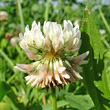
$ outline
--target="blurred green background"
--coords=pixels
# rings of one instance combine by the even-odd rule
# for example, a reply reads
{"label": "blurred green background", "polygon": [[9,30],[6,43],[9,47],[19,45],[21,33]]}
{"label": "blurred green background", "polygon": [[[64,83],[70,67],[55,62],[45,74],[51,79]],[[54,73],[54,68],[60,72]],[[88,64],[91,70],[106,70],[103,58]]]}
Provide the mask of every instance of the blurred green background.
{"label": "blurred green background", "polygon": [[[34,20],[37,22],[41,21],[42,26],[45,20],[50,21],[54,21],[63,24],[63,20],[71,20],[73,24],[74,25],[79,24],[81,28],[81,26],[83,17],[83,13],[86,6],[88,6],[89,9],[92,13],[92,15],[98,29],[104,49],[104,61],[106,65],[107,69],[106,70],[108,73],[110,70],[110,0],[0,0],[0,79],[1,83],[0,84],[1,88],[4,88],[4,90],[0,89],[0,110],[42,110],[51,110],[51,93],[52,92],[48,91],[48,94],[45,89],[39,88],[31,88],[29,84],[28,87],[24,78],[26,74],[18,71],[13,68],[16,64],[17,63],[30,63],[30,61],[27,57],[23,50],[20,48],[18,43],[19,41],[19,33],[24,31],[24,27],[28,24],[29,24],[31,29],[31,25]],[[93,102],[88,94],[87,90],[86,89],[83,84],[82,80],[80,80],[75,83],[69,84],[70,85],[65,85],[62,90],[59,91],[57,87],[57,91],[58,109],[61,110],[95,110]]]}

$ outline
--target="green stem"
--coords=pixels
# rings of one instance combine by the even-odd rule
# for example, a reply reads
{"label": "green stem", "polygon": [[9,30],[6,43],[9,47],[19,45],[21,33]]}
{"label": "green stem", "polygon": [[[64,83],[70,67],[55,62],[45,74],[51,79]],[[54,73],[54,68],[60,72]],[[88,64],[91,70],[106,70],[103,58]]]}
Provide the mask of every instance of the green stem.
{"label": "green stem", "polygon": [[10,69],[11,67],[14,73],[7,81],[7,83],[10,83],[14,77],[15,77],[17,73],[15,69],[14,68],[13,69],[14,65],[10,58],[0,49],[0,55],[2,55],[2,56],[8,63],[10,67]]}
{"label": "green stem", "polygon": [[110,49],[110,45],[109,44],[105,39],[106,38],[103,38],[101,39],[106,46],[106,47]]}
{"label": "green stem", "polygon": [[7,81],[8,85],[18,74],[18,73],[15,69],[14,72],[15,72]]}
{"label": "green stem", "polygon": [[57,105],[56,96],[56,92],[55,88],[52,88],[52,100],[53,110],[57,110]]}
{"label": "green stem", "polygon": [[22,60],[23,58],[23,56],[22,51],[17,44],[16,46],[15,46],[17,51],[21,58]]}
{"label": "green stem", "polygon": [[12,69],[13,69],[14,65],[10,58],[8,58],[8,57],[0,48],[0,53],[9,64]]}
{"label": "green stem", "polygon": [[23,16],[22,9],[21,5],[20,0],[17,0],[18,7],[20,19],[21,24],[22,28],[21,26],[22,32],[23,34],[24,32],[24,21]]}
{"label": "green stem", "polygon": [[110,34],[110,28],[104,16],[100,7],[98,8],[99,10],[99,12],[102,19],[106,27],[106,28]]}
{"label": "green stem", "polygon": [[48,16],[49,8],[50,0],[47,0],[47,4],[45,12],[45,20],[48,21]]}

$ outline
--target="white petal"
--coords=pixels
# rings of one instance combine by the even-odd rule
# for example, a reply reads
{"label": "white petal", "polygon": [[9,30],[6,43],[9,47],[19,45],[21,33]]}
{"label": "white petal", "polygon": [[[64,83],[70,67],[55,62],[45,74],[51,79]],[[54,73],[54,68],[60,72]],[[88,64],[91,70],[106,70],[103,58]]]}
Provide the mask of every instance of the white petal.
{"label": "white petal", "polygon": [[66,21],[68,20],[64,20],[64,30],[69,31],[71,31],[73,27],[72,22],[70,20]]}
{"label": "white petal", "polygon": [[31,31],[28,31],[24,33],[24,40],[30,45],[34,44],[33,43],[33,35]]}
{"label": "white petal", "polygon": [[38,26],[40,30],[41,25],[40,27],[40,22],[38,22]]}
{"label": "white petal", "polygon": [[63,62],[62,59],[59,58],[59,62],[60,66],[63,66]]}
{"label": "white petal", "polygon": [[26,41],[24,40],[23,40],[19,42],[20,47],[25,50],[26,49],[28,49],[28,46]]}
{"label": "white petal", "polygon": [[21,41],[23,38],[24,38],[22,34],[23,33],[19,33],[19,37]]}
{"label": "white petal", "polygon": [[73,42],[73,46],[74,45],[78,44],[79,40],[78,38],[74,38]]}
{"label": "white petal", "polygon": [[43,27],[43,31],[46,36],[48,34],[48,30],[49,28],[50,22],[46,22],[45,20]]}
{"label": "white petal", "polygon": [[34,39],[37,47],[40,48],[44,48],[45,41],[44,36],[43,36],[41,31],[36,30],[34,34]]}
{"label": "white petal", "polygon": [[37,23],[36,25],[36,21],[33,21],[32,26],[32,30],[36,27]]}
{"label": "white petal", "polygon": [[73,30],[74,34],[79,30],[79,25],[77,24],[74,28]]}
{"label": "white petal", "polygon": [[81,33],[79,29],[74,35],[74,37],[75,37],[80,39],[81,35]]}
{"label": "white petal", "polygon": [[40,23],[39,21],[37,25],[35,20],[34,22],[33,20],[31,32],[34,33],[35,29],[36,30],[40,31]]}
{"label": "white petal", "polygon": [[79,39],[77,43],[73,45],[74,50],[76,48],[80,49],[80,47],[82,42],[83,41]]}
{"label": "white petal", "polygon": [[28,24],[25,28],[25,31],[28,32],[29,30],[29,26]]}

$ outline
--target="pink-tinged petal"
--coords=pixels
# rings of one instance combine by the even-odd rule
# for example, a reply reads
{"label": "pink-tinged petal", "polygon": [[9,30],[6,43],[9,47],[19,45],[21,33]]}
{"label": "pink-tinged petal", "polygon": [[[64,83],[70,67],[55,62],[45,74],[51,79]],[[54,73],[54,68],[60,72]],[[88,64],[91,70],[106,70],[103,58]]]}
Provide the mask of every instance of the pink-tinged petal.
{"label": "pink-tinged petal", "polygon": [[79,66],[78,67],[77,66],[75,70],[78,72],[82,72],[83,70],[83,68]]}
{"label": "pink-tinged petal", "polygon": [[43,78],[42,74],[41,76],[40,74],[39,77],[38,75],[34,81],[33,81],[31,85],[32,87],[38,84]]}
{"label": "pink-tinged petal", "polygon": [[55,74],[55,80],[57,80],[59,84],[62,84],[62,80],[61,82],[60,77],[58,74],[59,73]]}
{"label": "pink-tinged petal", "polygon": [[89,51],[86,52],[74,58],[77,60],[80,61],[84,60],[87,56],[88,56],[89,52]]}
{"label": "pink-tinged petal", "polygon": [[89,62],[86,60],[83,61],[82,62],[81,60],[80,65],[85,64],[87,64]]}
{"label": "pink-tinged petal", "polygon": [[37,56],[33,54],[30,50],[26,49],[25,50],[25,51],[27,55],[30,60],[36,60],[37,57],[35,57]]}
{"label": "pink-tinged petal", "polygon": [[59,67],[57,71],[60,73],[63,78],[67,79],[71,78],[70,77],[65,70],[67,69],[64,67]]}
{"label": "pink-tinged petal", "polygon": [[33,76],[32,75],[26,84],[28,85],[28,84],[33,82],[36,78],[34,75]]}
{"label": "pink-tinged petal", "polygon": [[36,75],[33,74],[31,74],[25,77],[26,81],[30,80],[30,79]]}
{"label": "pink-tinged petal", "polygon": [[78,79],[83,79],[83,77],[79,75],[76,71],[72,69],[71,72],[72,72],[74,77]]}
{"label": "pink-tinged petal", "polygon": [[59,67],[57,71],[60,73],[62,73],[67,69],[64,67]]}
{"label": "pink-tinged petal", "polygon": [[49,80],[50,83],[52,80],[52,76],[53,75],[49,74],[47,76]]}
{"label": "pink-tinged petal", "polygon": [[69,51],[73,53],[80,51],[79,50],[79,48],[75,48],[71,50]]}
{"label": "pink-tinged petal", "polygon": [[19,70],[23,72],[28,72],[32,70],[33,69],[33,65],[29,64],[17,64],[14,68]]}
{"label": "pink-tinged petal", "polygon": [[66,79],[69,79],[71,77],[69,75],[66,71],[60,74]]}
{"label": "pink-tinged petal", "polygon": [[42,73],[38,75],[33,75],[34,78],[35,76],[34,80],[31,85],[32,87],[36,85],[47,77],[47,73],[45,72]]}
{"label": "pink-tinged petal", "polygon": [[25,77],[26,81],[28,81],[29,80],[31,75],[29,75]]}
{"label": "pink-tinged petal", "polygon": [[43,72],[47,71],[46,70],[46,67],[44,66],[40,66],[39,69]]}

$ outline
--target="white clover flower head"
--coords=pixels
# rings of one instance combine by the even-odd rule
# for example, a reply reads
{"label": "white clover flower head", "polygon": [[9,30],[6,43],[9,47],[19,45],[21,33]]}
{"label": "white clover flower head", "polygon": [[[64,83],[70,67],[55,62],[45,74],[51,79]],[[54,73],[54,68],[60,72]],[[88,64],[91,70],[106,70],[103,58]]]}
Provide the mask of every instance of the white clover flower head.
{"label": "white clover flower head", "polygon": [[18,42],[19,44],[19,39],[20,41],[19,37],[12,37],[10,40],[10,44],[14,47]]}
{"label": "white clover flower head", "polygon": [[41,30],[40,23],[36,24],[35,20],[32,24],[32,28],[33,29],[29,30],[29,26],[26,26],[24,35],[23,36],[20,32],[19,36],[21,40],[19,44],[20,44],[21,48],[25,51],[30,60],[34,60],[36,61],[30,64],[18,64],[14,67],[17,69],[24,72],[28,73],[29,75],[25,77],[27,81],[27,85],[28,84],[30,83],[33,87],[34,86],[38,87],[39,86],[47,88],[55,87],[58,86],[59,88],[62,87],[63,84],[67,84],[73,82],[74,82],[78,79],[82,79],[82,78],[78,73],[78,72],[82,72],[82,68],[81,65],[83,64],[87,64],[88,62],[87,60],[83,60],[88,56],[89,52],[88,51],[78,56],[74,56],[75,53],[80,49],[81,43],[81,38],[80,40],[81,35],[78,24],[74,27],[73,28],[72,22],[68,20],[64,20],[64,29],[62,29],[61,25],[56,22],[46,22],[45,20],[43,27],[43,32],[41,32]]}
{"label": "white clover flower head", "polygon": [[6,21],[7,19],[8,13],[5,11],[0,11],[0,21]]}

